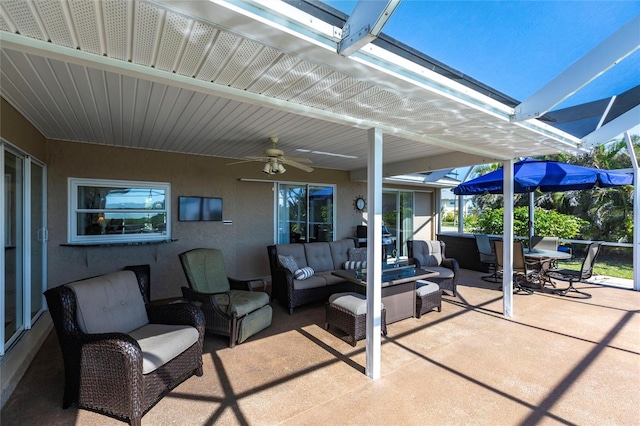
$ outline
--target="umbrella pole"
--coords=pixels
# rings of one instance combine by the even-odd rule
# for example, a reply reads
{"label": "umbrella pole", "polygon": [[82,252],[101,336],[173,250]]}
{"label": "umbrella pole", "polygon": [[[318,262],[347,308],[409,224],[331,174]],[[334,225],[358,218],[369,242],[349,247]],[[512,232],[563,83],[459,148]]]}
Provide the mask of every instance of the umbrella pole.
{"label": "umbrella pole", "polygon": [[535,232],[534,225],[535,208],[534,207],[534,192],[529,192],[529,208],[528,213],[529,211],[528,230],[528,246],[530,250],[532,247],[532,238]]}

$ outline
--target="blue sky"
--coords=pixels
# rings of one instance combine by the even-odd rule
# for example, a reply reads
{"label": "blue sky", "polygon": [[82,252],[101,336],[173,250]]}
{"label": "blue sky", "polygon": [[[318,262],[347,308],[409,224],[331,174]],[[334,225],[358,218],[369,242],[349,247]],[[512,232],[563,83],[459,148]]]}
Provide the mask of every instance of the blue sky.
{"label": "blue sky", "polygon": [[[524,101],[537,90],[633,18],[640,13],[640,1],[451,1],[403,0],[383,29],[384,33],[449,66],[520,101]],[[640,84],[640,50],[636,52],[577,93],[559,107],[565,107],[616,95]],[[351,13],[358,1],[326,0],[325,3],[347,14]]]}

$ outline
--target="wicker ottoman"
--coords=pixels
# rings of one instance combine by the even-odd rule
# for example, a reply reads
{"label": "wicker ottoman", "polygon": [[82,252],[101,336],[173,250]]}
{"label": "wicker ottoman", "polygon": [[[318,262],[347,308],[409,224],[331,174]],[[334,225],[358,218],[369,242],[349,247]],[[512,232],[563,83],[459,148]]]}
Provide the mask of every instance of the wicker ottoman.
{"label": "wicker ottoman", "polygon": [[439,313],[441,309],[442,291],[437,283],[424,280],[418,280],[416,283],[416,318],[420,318],[422,314],[424,314],[436,308]]}
{"label": "wicker ottoman", "polygon": [[[331,325],[347,333],[353,347],[358,341],[366,337],[366,296],[353,292],[343,292],[330,295],[326,310],[326,318],[325,329],[328,330]],[[381,327],[383,335],[387,336],[386,319],[386,310],[382,306],[381,315]]]}

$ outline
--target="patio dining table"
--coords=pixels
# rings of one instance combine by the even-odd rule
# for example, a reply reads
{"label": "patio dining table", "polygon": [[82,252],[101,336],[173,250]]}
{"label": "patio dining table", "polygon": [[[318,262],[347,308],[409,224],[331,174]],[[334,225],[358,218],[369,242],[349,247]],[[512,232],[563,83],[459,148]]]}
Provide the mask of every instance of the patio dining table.
{"label": "patio dining table", "polygon": [[571,258],[571,254],[567,252],[555,250],[534,249],[524,248],[524,254],[525,258],[532,260],[540,261],[551,260],[565,260]]}
{"label": "patio dining table", "polygon": [[530,248],[525,248],[524,253],[525,259],[539,263],[539,268],[537,273],[537,277],[540,283],[540,289],[543,290],[545,283],[555,287],[555,285],[546,274],[549,269],[554,268],[558,260],[565,260],[571,258],[571,254],[567,252],[555,250],[550,250]]}

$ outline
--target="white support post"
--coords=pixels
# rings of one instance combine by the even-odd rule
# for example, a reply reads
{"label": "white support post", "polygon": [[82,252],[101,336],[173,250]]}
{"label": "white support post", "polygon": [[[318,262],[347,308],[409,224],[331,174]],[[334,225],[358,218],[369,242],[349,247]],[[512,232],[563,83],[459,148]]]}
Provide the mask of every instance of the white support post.
{"label": "white support post", "polygon": [[514,160],[503,161],[503,167],[504,171],[503,178],[503,200],[504,206],[503,225],[503,312],[505,316],[512,317],[513,313],[513,248],[514,234],[513,223],[514,181]]}
{"label": "white support post", "polygon": [[633,188],[633,273],[634,290],[640,291],[640,187],[638,184],[638,179],[640,176],[640,171],[634,147],[628,130],[624,134],[634,173]]}
{"label": "white support post", "polygon": [[461,196],[457,196],[458,200],[458,208],[458,233],[463,235],[464,231],[464,195],[459,195]]}
{"label": "white support post", "polygon": [[368,183],[367,187],[368,197],[367,262],[367,286],[366,290],[367,298],[366,333],[366,375],[373,380],[379,379],[381,374],[381,293],[382,271],[382,151],[382,145],[383,141],[382,130],[378,128],[368,130],[369,153],[368,158]]}
{"label": "white support post", "polygon": [[442,192],[438,187],[433,193],[433,203],[432,216],[435,220],[436,226],[432,227],[431,238],[435,239],[436,235],[442,233],[442,222],[443,218],[442,211]]}

